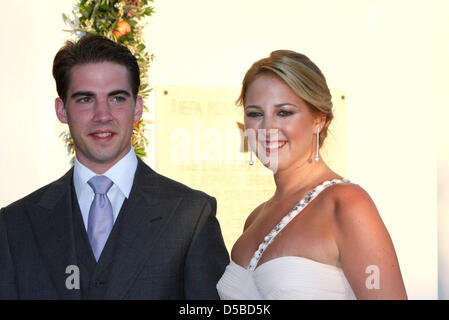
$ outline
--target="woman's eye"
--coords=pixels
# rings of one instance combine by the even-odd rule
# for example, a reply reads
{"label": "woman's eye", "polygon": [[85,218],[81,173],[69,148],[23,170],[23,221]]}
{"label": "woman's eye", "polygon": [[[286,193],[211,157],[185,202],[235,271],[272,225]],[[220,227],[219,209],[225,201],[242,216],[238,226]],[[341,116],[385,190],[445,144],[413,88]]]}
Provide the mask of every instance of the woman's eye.
{"label": "woman's eye", "polygon": [[258,112],[247,112],[246,115],[247,117],[251,117],[253,118],[258,117],[262,115],[262,113]]}
{"label": "woman's eye", "polygon": [[281,110],[278,114],[282,117],[286,117],[292,115],[290,114],[294,114],[293,113],[289,111]]}

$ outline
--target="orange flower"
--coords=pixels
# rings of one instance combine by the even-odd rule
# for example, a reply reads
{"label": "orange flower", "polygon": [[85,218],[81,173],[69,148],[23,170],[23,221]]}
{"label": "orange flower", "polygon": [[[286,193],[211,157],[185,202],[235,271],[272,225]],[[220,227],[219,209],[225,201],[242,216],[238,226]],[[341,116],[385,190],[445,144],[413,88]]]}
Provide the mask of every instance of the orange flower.
{"label": "orange flower", "polygon": [[137,126],[139,121],[135,121],[137,122],[134,122],[134,128],[136,128],[136,126]]}
{"label": "orange flower", "polygon": [[113,32],[114,35],[117,39],[123,36],[124,36],[130,32],[131,32],[131,26],[124,20],[122,20],[117,23],[117,27],[116,28]]}

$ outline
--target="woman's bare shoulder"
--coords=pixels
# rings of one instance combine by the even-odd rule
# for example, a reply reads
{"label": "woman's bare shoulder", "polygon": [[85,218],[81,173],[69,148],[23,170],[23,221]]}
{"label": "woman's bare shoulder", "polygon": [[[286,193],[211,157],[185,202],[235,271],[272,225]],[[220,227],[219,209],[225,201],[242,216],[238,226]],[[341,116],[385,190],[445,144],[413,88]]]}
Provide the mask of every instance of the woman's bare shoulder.
{"label": "woman's bare shoulder", "polygon": [[[358,185],[349,183],[336,185],[332,193],[335,203],[335,208],[334,212],[336,224],[336,243],[338,247],[341,265],[352,288],[359,299],[403,299],[407,297],[393,243],[373,200],[365,189]],[[366,285],[366,269],[371,266],[376,266],[382,273],[380,290],[369,290]]]}
{"label": "woman's bare shoulder", "polygon": [[391,239],[374,202],[366,190],[357,184],[347,183],[336,186],[333,191],[334,215],[337,228],[336,241],[341,253],[344,248],[350,248],[354,249],[354,253],[362,248],[369,250],[373,249],[372,242],[374,241],[380,247],[385,247],[390,246]]}
{"label": "woman's bare shoulder", "polygon": [[378,212],[374,202],[371,197],[366,190],[357,184],[349,183],[335,185],[332,191],[332,197],[335,207],[335,212],[336,218],[345,219],[365,213],[368,215],[378,215]]}

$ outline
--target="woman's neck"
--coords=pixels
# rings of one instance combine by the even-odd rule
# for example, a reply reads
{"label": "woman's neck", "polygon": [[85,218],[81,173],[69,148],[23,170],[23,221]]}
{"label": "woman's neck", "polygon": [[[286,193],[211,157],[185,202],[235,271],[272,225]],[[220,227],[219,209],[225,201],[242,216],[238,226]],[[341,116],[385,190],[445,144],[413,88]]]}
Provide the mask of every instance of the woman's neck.
{"label": "woman's neck", "polygon": [[292,166],[283,170],[279,170],[274,174],[274,179],[276,186],[275,198],[282,198],[314,187],[324,179],[328,179],[325,177],[336,176],[336,174],[321,160],[318,162],[313,161],[311,162],[306,162],[301,165]]}

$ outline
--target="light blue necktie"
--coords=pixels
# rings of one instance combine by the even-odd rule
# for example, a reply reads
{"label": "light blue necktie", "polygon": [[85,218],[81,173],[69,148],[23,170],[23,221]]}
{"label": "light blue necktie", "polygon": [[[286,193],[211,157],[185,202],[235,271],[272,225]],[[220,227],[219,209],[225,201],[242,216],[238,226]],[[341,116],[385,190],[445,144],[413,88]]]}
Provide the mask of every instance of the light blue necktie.
{"label": "light blue necktie", "polygon": [[88,236],[96,261],[98,261],[113,226],[113,212],[111,203],[106,194],[113,184],[111,180],[105,176],[95,176],[88,181],[95,194],[94,198],[89,211],[88,222]]}

